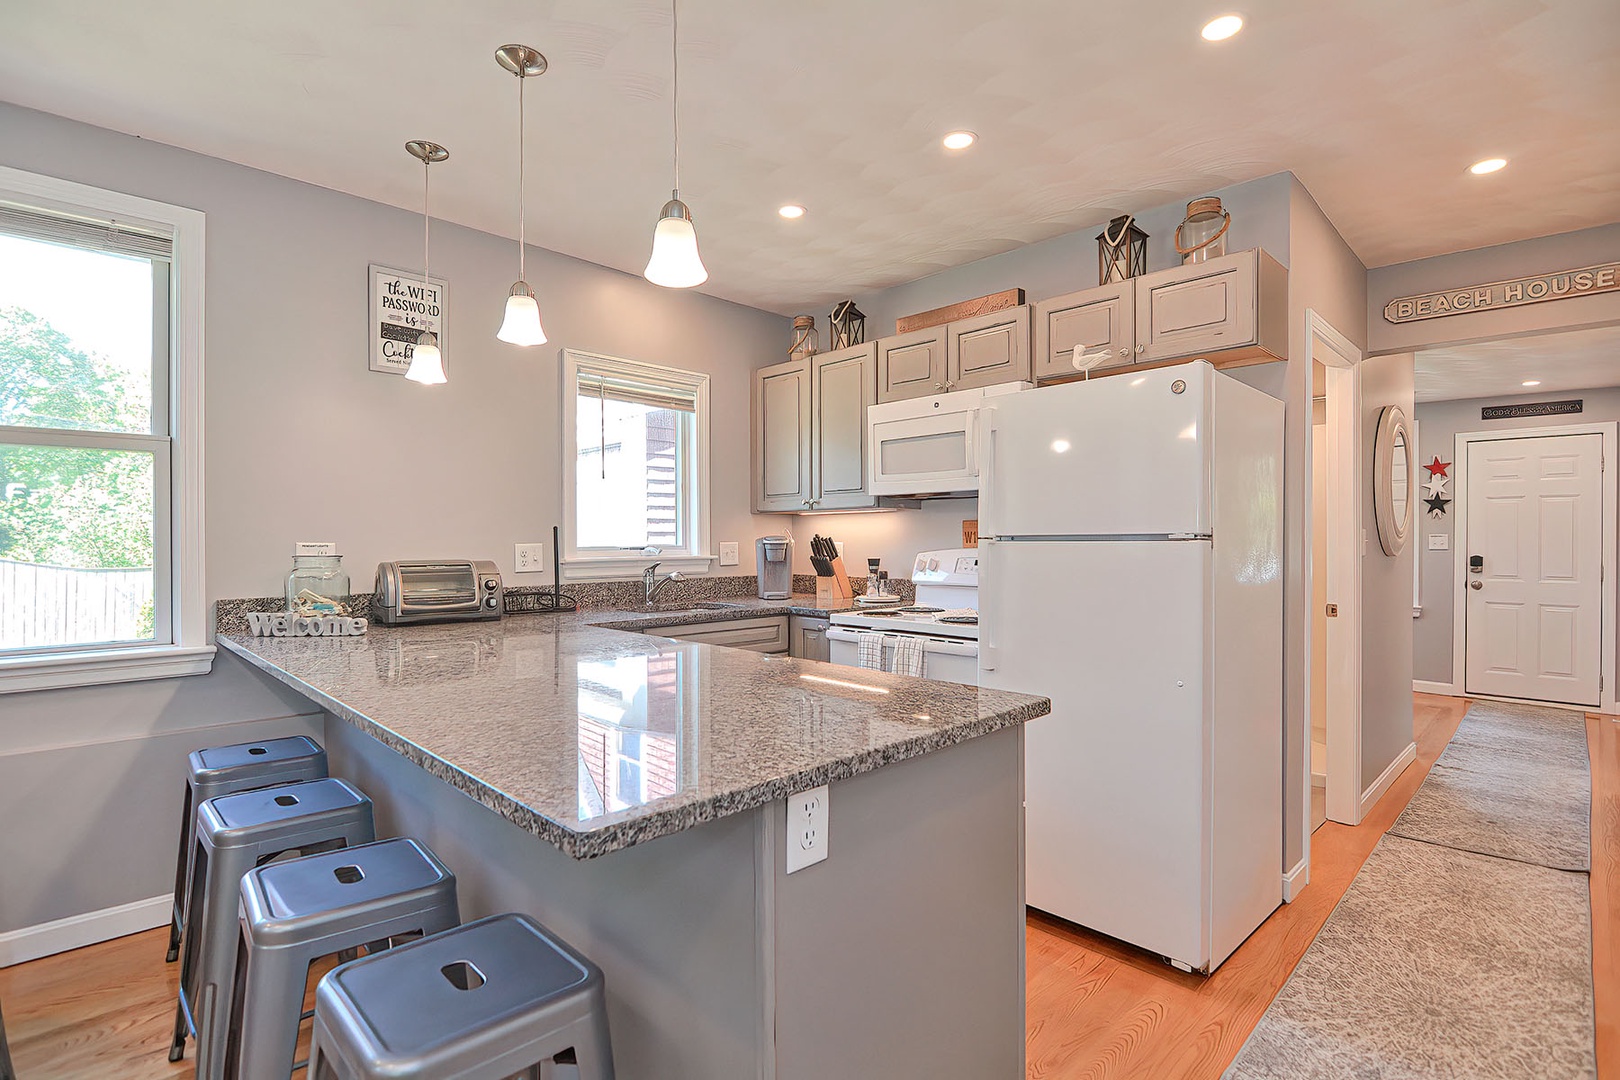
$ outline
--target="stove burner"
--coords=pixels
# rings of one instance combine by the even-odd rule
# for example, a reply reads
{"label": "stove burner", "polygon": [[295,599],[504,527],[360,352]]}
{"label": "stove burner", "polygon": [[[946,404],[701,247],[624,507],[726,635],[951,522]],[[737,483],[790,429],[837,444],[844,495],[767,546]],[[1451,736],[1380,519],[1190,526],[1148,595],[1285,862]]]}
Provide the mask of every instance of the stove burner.
{"label": "stove burner", "polygon": [[938,607],[922,605],[915,605],[896,609],[898,612],[916,614],[932,614],[944,611],[945,609]]}
{"label": "stove burner", "polygon": [[971,616],[965,615],[953,615],[940,617],[937,621],[941,623],[969,625],[976,625],[979,621],[976,615]]}

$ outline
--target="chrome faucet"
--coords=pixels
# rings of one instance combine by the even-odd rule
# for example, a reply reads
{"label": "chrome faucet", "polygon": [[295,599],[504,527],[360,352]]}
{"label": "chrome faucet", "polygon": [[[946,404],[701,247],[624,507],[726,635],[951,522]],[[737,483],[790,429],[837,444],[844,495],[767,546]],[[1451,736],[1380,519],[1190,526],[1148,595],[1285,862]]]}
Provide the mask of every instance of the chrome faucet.
{"label": "chrome faucet", "polygon": [[656,575],[660,563],[654,562],[643,570],[644,600],[645,605],[651,606],[660,592],[670,583],[684,580],[683,575],[678,571],[673,571],[661,579]]}

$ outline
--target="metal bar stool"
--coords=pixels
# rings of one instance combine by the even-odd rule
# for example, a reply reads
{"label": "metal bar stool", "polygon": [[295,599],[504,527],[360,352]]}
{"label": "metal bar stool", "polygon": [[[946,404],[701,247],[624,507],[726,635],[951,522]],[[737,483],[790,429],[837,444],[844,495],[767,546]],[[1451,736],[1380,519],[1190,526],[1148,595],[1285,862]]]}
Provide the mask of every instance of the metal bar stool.
{"label": "metal bar stool", "polygon": [[16,1075],[12,1063],[4,1027],[3,1014],[0,1014],[0,1080],[16,1080]]}
{"label": "metal bar stool", "polygon": [[601,971],[525,915],[501,914],[337,967],[323,978],[317,988],[309,1080],[497,1080],[519,1074],[538,1078],[542,1066],[571,1050],[582,1080],[613,1080],[613,1070]]}
{"label": "metal bar stool", "polygon": [[306,1063],[294,1061],[310,965],[316,960],[367,945],[375,952],[391,939],[436,934],[459,925],[455,877],[430,851],[413,839],[398,838],[256,868],[241,878],[241,933],[224,1071],[227,1077],[262,1080],[285,1077]]}
{"label": "metal bar stool", "polygon": [[197,750],[189,754],[189,770],[184,795],[167,963],[177,960],[185,924],[185,904],[188,897],[194,844],[196,807],[208,799],[247,790],[324,778],[328,775],[327,757],[320,745],[306,736],[297,736]]}
{"label": "metal bar stool", "polygon": [[371,800],[343,780],[330,778],[222,796],[203,802],[198,809],[197,834],[174,1035],[170,1050],[170,1061],[182,1059],[188,1032],[197,1036],[197,1080],[216,1080],[223,1075],[223,1054],[234,986],[240,882],[248,871],[292,852],[306,855],[369,843],[375,839]]}

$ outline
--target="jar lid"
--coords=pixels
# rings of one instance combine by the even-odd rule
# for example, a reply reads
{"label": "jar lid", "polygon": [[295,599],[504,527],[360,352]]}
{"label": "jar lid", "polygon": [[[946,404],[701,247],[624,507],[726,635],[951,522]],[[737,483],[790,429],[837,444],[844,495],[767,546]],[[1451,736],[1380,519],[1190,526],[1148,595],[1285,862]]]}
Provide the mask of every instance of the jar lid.
{"label": "jar lid", "polygon": [[795,329],[813,328],[814,324],[814,315],[800,315],[794,317],[793,324]]}
{"label": "jar lid", "polygon": [[1223,213],[1220,197],[1203,197],[1190,201],[1187,206],[1187,219],[1191,220],[1207,216],[1217,216]]}

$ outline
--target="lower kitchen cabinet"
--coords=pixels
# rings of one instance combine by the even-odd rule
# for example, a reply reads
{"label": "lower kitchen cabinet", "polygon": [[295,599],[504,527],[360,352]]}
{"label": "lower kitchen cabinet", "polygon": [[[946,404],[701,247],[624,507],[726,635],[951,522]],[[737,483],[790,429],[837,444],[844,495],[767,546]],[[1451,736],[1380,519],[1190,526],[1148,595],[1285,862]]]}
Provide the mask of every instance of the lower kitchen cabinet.
{"label": "lower kitchen cabinet", "polygon": [[790,653],[793,657],[826,662],[830,660],[830,644],[826,636],[829,625],[828,618],[794,615],[789,617],[789,629]]}
{"label": "lower kitchen cabinet", "polygon": [[645,632],[650,635],[697,642],[765,653],[785,653],[789,651],[788,616],[771,617],[725,620],[654,628]]}

